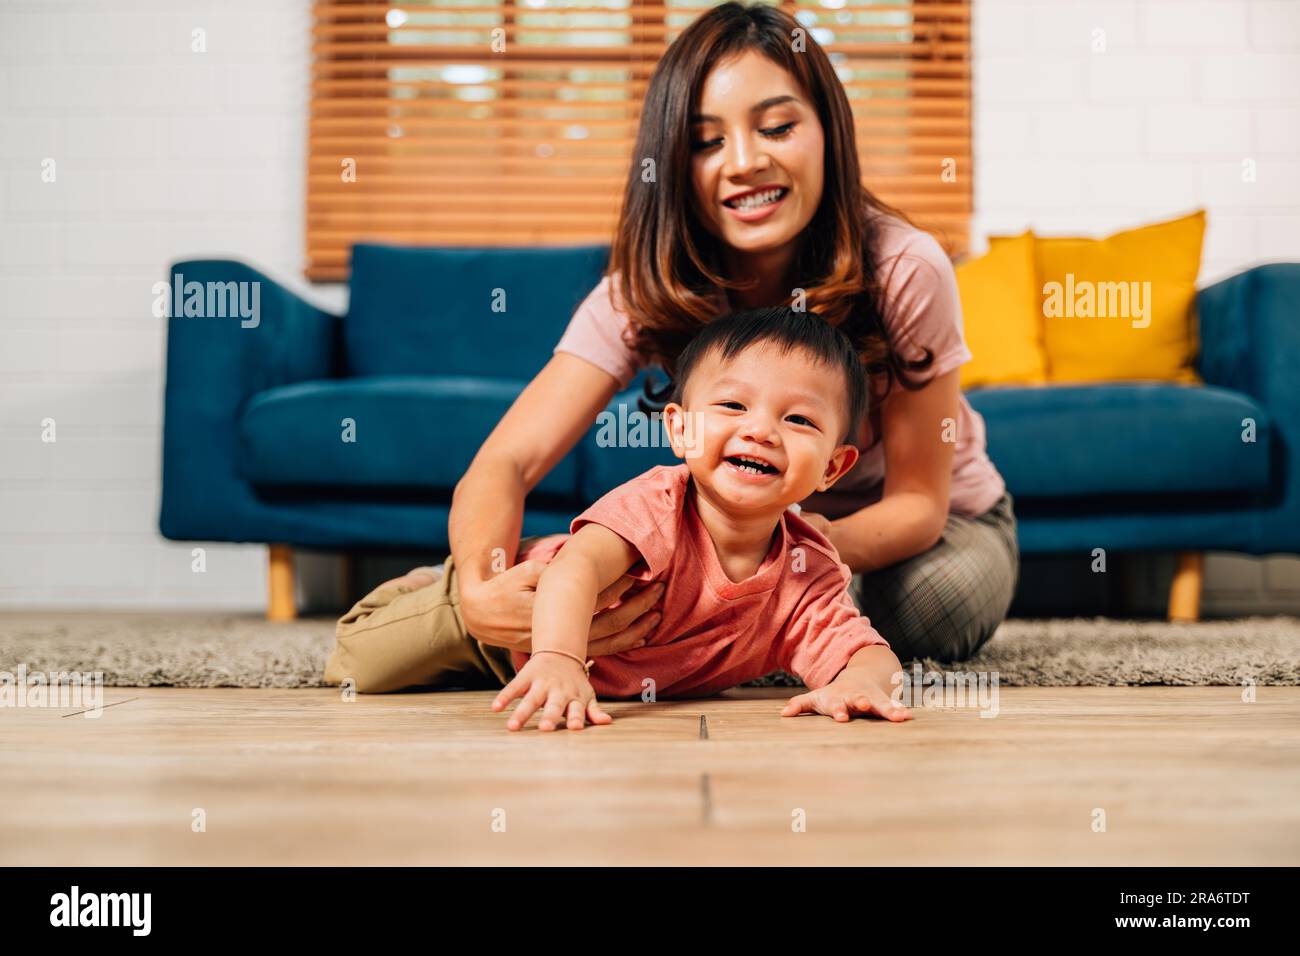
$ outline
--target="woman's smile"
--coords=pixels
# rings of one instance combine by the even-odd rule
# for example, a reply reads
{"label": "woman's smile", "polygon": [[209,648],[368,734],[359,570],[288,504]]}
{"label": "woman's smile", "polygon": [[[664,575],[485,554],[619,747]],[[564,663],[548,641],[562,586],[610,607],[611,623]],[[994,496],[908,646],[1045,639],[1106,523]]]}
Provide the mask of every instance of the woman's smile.
{"label": "woman's smile", "polygon": [[781,209],[790,190],[783,186],[746,192],[738,199],[724,200],[723,205],[731,216],[740,221],[750,223],[761,221],[770,217]]}

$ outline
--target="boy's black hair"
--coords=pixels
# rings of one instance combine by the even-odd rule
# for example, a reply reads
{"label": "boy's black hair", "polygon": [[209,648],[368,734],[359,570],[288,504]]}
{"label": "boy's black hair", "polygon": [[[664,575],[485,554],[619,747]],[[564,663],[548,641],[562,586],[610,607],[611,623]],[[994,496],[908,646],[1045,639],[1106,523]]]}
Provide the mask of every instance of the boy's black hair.
{"label": "boy's black hair", "polygon": [[707,323],[680,352],[676,365],[670,402],[682,404],[686,384],[693,370],[706,355],[717,348],[723,360],[729,360],[750,347],[764,343],[773,343],[787,353],[795,349],[803,350],[814,360],[837,370],[843,378],[847,427],[840,437],[840,444],[855,442],[868,403],[868,379],[862,361],[848,336],[814,312],[796,311],[787,305],[734,312]]}

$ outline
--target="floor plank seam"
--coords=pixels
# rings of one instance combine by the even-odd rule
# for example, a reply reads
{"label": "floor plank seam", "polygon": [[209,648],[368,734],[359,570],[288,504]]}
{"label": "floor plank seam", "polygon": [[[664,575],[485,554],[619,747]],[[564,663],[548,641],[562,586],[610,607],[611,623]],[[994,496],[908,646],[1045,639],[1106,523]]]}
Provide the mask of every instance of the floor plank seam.
{"label": "floor plank seam", "polygon": [[[140,698],[129,698],[119,701],[102,705],[101,710],[107,708],[134,701]],[[76,716],[87,713],[97,708],[88,708],[81,711],[61,715],[61,717],[67,717]]]}

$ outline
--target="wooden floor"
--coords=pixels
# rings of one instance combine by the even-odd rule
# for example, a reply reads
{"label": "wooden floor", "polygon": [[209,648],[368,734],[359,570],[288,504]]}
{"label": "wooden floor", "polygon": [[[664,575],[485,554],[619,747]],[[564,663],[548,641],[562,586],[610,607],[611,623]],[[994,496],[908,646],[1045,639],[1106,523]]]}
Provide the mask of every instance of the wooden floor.
{"label": "wooden floor", "polygon": [[[486,692],[363,696],[345,703],[336,690],[265,691],[108,688],[102,717],[93,720],[58,709],[0,708],[0,864],[822,864],[1300,864],[1300,688],[1259,688],[1257,703],[1242,703],[1240,688],[1155,688],[1002,688],[999,716],[988,720],[973,709],[916,708],[917,719],[905,724],[776,715],[787,690],[743,690],[705,702],[608,703],[613,725],[576,731],[507,733]],[[1093,832],[1094,808],[1105,810],[1105,832]],[[205,832],[191,830],[196,807],[206,816]],[[806,832],[793,832],[798,810],[806,816]]]}

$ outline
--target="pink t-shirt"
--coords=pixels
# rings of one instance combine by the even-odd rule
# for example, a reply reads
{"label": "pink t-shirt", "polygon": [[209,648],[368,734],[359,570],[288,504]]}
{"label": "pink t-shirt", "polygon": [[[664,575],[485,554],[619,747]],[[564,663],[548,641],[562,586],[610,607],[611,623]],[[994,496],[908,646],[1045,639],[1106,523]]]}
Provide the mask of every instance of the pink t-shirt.
{"label": "pink t-shirt", "polygon": [[[766,558],[753,577],[733,583],[722,570],[712,538],[698,516],[688,465],[657,466],[609,492],[571,522],[570,533],[591,522],[607,527],[632,544],[641,557],[627,572],[644,583],[663,581],[666,590],[656,606],[664,615],[644,646],[616,654],[595,657],[589,680],[599,697],[640,697],[650,678],[659,697],[708,696],[779,669],[798,675],[812,690],[829,684],[861,647],[887,644],[858,609],[848,591],[850,572],[828,540],[792,511],[784,512]],[[538,539],[517,560],[551,560],[570,536],[561,534]],[[517,670],[529,659],[527,654],[511,652]]]}
{"label": "pink t-shirt", "polygon": [[[934,237],[891,216],[881,215],[882,232],[877,261],[887,305],[885,320],[892,342],[905,360],[923,358],[927,347],[934,354],[930,368],[911,377],[921,382],[958,368],[972,357],[963,337],[960,301],[953,266]],[[628,323],[615,282],[607,275],[579,306],[554,351],[575,354],[611,374],[623,389],[645,363],[644,358],[623,340]],[[959,398],[950,497],[951,512],[971,517],[983,515],[1001,498],[1006,485],[987,455],[984,421],[962,394]],[[868,415],[856,444],[862,454],[854,467],[827,492],[815,493],[800,505],[834,520],[880,500],[885,472],[884,443],[875,441]],[[718,296],[719,316],[730,310],[724,290]]]}

